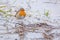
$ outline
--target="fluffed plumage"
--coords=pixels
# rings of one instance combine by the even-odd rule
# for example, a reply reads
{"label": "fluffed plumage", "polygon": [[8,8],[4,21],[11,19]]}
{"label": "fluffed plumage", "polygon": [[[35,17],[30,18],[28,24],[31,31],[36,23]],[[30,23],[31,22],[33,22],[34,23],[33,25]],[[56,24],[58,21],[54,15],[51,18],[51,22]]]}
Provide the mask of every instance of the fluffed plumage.
{"label": "fluffed plumage", "polygon": [[22,8],[16,13],[15,17],[18,19],[22,19],[25,18],[26,14],[25,10]]}

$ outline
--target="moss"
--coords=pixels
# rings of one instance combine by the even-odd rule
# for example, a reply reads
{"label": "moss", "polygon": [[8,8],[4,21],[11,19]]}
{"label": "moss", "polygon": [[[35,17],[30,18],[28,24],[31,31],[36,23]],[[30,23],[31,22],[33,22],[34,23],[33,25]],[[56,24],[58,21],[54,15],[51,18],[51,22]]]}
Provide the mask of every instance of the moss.
{"label": "moss", "polygon": [[5,12],[11,12],[13,10],[11,9],[8,10],[8,11]]}
{"label": "moss", "polygon": [[10,16],[14,16],[11,14],[6,14],[4,15],[5,17]]}
{"label": "moss", "polygon": [[7,6],[0,6],[0,8],[5,8]]}
{"label": "moss", "polygon": [[49,12],[50,11],[46,11],[45,13],[45,17],[46,15],[48,18]]}
{"label": "moss", "polygon": [[6,12],[2,10],[0,10],[0,12],[7,14],[6,13]]}

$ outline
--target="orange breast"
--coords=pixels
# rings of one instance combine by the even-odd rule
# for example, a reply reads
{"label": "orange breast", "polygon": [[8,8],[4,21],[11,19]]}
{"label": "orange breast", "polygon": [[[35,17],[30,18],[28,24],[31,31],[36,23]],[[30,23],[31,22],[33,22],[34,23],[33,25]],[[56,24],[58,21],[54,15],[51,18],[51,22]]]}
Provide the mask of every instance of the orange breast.
{"label": "orange breast", "polygon": [[26,15],[25,11],[19,11],[19,16],[26,16]]}

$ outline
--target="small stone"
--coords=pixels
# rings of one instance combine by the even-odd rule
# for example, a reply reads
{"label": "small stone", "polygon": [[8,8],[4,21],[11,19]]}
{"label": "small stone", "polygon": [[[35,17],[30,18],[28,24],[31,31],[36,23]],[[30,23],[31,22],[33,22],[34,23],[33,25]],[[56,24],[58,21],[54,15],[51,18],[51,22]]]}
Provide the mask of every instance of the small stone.
{"label": "small stone", "polygon": [[15,40],[17,40],[16,38]]}

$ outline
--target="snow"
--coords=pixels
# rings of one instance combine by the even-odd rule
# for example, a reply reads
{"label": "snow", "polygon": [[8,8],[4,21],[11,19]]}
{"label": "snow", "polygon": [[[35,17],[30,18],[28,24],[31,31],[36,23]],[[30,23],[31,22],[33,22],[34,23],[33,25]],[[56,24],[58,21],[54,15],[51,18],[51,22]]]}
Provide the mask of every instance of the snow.
{"label": "snow", "polygon": [[[27,33],[26,37],[29,38],[43,38],[43,34],[41,33],[34,33],[31,32]],[[32,35],[33,35],[33,36],[32,37]]]}
{"label": "snow", "polygon": [[[16,0],[18,1],[14,0],[0,0],[0,6],[7,6],[3,8],[0,8],[1,9],[6,11],[10,9],[12,9],[11,12],[6,12],[8,13],[6,15],[1,12],[0,17],[0,33],[6,33],[7,32],[6,28],[7,30],[6,26],[9,28],[7,29],[11,29],[15,27],[16,23],[20,23],[18,22],[23,21],[24,24],[29,25],[27,24],[41,23],[48,23],[50,25],[54,25],[52,26],[59,27],[60,25],[60,1],[58,0]],[[22,6],[25,10],[27,15],[23,20],[17,20],[14,16],[16,13],[15,11],[18,11]],[[15,38],[18,38],[18,40],[19,40],[19,37],[16,35],[18,34],[3,34],[5,35],[1,35],[5,38],[0,38],[2,40],[15,40]],[[36,33],[29,33],[25,36],[31,38],[41,38],[39,37],[43,38],[42,34]],[[49,9],[49,17],[46,17],[44,14],[45,11],[48,11]],[[51,32],[52,33],[59,33],[60,31],[56,29]],[[13,16],[7,16],[7,19],[5,16],[8,14],[12,14]],[[16,30],[12,29],[14,30],[8,30],[8,32],[12,32],[12,33]],[[59,38],[54,38],[54,40],[59,40]],[[30,16],[30,17],[29,18],[29,16]],[[32,35],[33,35],[33,36],[32,37]],[[9,38],[8,39],[8,37],[9,37]]]}

